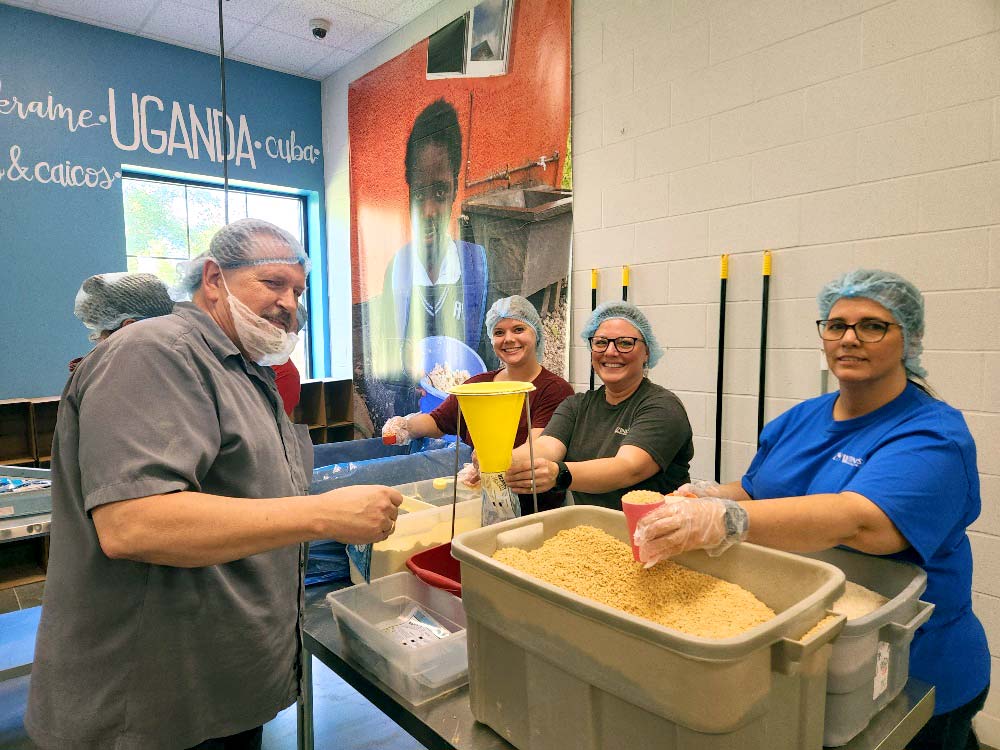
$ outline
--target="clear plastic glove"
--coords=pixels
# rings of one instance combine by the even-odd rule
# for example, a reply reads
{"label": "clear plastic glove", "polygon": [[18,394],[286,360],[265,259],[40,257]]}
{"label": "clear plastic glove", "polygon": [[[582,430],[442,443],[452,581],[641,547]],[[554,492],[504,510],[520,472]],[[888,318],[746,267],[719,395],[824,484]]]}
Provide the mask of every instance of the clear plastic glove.
{"label": "clear plastic glove", "polygon": [[634,542],[639,548],[640,559],[647,569],[662,560],[690,550],[705,549],[710,556],[719,556],[731,546],[746,538],[749,524],[747,513],[737,502],[724,498],[676,498],[667,496],[665,505],[649,513],[638,522],[634,536]]}
{"label": "clear plastic glove", "polygon": [[465,463],[457,475],[458,480],[469,487],[474,488],[480,486],[480,475],[478,466],[472,463]]}
{"label": "clear plastic glove", "polygon": [[386,421],[382,429],[382,434],[383,442],[402,446],[410,443],[412,438],[408,426],[408,416],[405,417],[395,416]]}
{"label": "clear plastic glove", "polygon": [[716,482],[709,480],[695,480],[677,488],[673,494],[682,495],[694,495],[700,498],[707,497],[717,498],[723,497],[722,493],[723,489],[721,485]]}

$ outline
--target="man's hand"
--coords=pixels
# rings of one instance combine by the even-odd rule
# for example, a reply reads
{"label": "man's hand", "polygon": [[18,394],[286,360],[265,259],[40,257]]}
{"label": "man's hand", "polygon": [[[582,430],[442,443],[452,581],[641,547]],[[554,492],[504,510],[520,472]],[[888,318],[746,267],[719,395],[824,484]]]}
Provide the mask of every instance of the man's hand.
{"label": "man's hand", "polygon": [[319,521],[325,530],[322,538],[332,538],[347,544],[363,544],[383,541],[389,537],[394,530],[399,506],[403,500],[402,495],[397,491],[388,487],[376,485],[356,485],[335,490],[315,496],[319,502],[320,516]]}
{"label": "man's hand", "polygon": [[[531,461],[514,460],[505,475],[506,483],[510,489],[519,494],[530,494],[532,490]],[[535,490],[539,493],[547,491],[554,486],[558,470],[557,463],[544,458],[536,458],[534,463],[535,471]]]}

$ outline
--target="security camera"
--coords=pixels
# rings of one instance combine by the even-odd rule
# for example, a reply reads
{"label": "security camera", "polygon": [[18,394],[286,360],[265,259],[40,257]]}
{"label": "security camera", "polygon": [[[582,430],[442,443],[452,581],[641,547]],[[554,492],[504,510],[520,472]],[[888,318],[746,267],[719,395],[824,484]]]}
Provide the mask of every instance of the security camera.
{"label": "security camera", "polygon": [[316,39],[321,40],[325,38],[331,27],[331,23],[328,19],[316,18],[315,19],[311,19],[310,24],[312,34]]}

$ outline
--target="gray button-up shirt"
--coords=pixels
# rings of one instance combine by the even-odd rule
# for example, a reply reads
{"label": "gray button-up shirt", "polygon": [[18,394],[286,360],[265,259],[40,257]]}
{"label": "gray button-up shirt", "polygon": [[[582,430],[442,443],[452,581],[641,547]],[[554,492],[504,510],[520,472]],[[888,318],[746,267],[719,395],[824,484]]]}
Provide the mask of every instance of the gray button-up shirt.
{"label": "gray button-up shirt", "polygon": [[60,405],[53,452],[53,515],[49,566],[25,723],[33,739],[43,747],[80,750],[164,750],[189,747],[211,737],[225,736],[264,723],[295,699],[300,572],[298,547],[288,547],[220,565],[189,569],[107,558],[102,551],[89,513],[101,504],[183,490],[247,499],[307,495],[312,464],[312,446],[284,414],[271,370],[247,362],[217,324],[194,304],[180,303],[172,315],[136,323],[115,334],[85,358],[65,388]]}

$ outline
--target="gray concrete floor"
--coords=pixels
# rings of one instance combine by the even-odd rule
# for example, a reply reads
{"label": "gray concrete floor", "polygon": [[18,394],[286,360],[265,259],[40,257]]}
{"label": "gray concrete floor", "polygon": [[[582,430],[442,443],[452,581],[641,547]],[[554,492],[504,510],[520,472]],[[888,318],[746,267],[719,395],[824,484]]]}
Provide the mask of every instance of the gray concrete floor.
{"label": "gray concrete floor", "polygon": [[[317,750],[332,748],[339,750],[421,750],[423,746],[407,734],[318,660],[313,659],[314,697],[314,737]],[[28,738],[22,724],[30,676],[19,678],[0,683],[0,750],[36,750],[37,746]],[[296,750],[296,707],[292,706],[280,714],[265,726],[262,750]]]}

